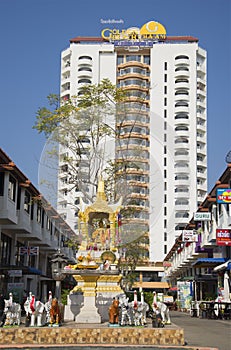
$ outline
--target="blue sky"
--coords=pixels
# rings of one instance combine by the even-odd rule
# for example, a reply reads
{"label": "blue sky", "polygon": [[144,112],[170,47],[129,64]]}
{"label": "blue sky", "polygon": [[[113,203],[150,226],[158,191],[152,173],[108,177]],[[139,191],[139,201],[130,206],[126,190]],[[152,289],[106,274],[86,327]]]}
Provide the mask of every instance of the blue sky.
{"label": "blue sky", "polygon": [[38,169],[39,161],[45,142],[44,137],[32,129],[37,109],[46,104],[46,96],[50,93],[59,93],[60,52],[69,46],[69,39],[78,36],[100,36],[101,30],[107,26],[100,21],[109,19],[122,20],[123,24],[115,27],[125,29],[134,26],[139,27],[151,20],[159,22],[165,26],[168,35],[190,35],[199,38],[199,45],[207,51],[208,59],[208,177],[209,190],[220,176],[226,167],[225,156],[231,148],[231,48],[231,0],[175,0],[117,1],[100,0],[94,1],[64,0],[0,0],[0,36],[1,44],[0,67],[0,102],[1,134],[0,146],[33,183],[38,187]]}

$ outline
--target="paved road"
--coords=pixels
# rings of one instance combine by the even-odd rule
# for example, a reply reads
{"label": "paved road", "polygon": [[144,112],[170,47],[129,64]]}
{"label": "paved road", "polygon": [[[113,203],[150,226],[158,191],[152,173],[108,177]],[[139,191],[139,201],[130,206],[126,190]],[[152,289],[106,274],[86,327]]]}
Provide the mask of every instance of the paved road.
{"label": "paved road", "polygon": [[184,329],[185,336],[185,340],[188,346],[210,347],[217,348],[220,350],[231,350],[231,320],[224,320],[204,319],[191,317],[187,314],[175,311],[171,311],[170,315],[171,317],[171,321],[178,326]]}

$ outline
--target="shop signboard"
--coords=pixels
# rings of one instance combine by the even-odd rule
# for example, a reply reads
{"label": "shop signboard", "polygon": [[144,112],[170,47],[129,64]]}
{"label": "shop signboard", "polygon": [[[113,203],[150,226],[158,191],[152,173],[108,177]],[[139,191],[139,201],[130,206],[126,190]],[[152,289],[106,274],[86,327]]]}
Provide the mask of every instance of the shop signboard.
{"label": "shop signboard", "polygon": [[193,289],[192,282],[190,281],[177,281],[177,298],[180,304],[180,308],[183,309],[190,309],[192,298],[193,293]]}
{"label": "shop signboard", "polygon": [[216,229],[216,244],[219,246],[231,246],[231,229]]}
{"label": "shop signboard", "polygon": [[197,242],[198,238],[197,234],[192,230],[183,230],[182,235],[182,241],[185,242]]}
{"label": "shop signboard", "polygon": [[231,190],[230,188],[226,188],[220,189],[222,188],[218,189],[217,190],[217,203],[222,204],[231,204]]}
{"label": "shop signboard", "polygon": [[22,270],[8,270],[8,273],[9,277],[22,277]]}
{"label": "shop signboard", "polygon": [[209,212],[197,212],[195,213],[194,214],[194,221],[210,221],[211,219],[211,213]]}
{"label": "shop signboard", "polygon": [[164,295],[163,298],[163,302],[166,303],[173,303],[174,301],[173,296],[168,295]]}

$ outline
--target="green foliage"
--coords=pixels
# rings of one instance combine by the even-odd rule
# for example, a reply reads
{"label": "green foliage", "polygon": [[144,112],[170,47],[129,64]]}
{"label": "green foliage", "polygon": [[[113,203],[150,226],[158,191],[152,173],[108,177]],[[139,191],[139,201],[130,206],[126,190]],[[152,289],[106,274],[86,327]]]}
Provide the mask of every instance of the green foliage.
{"label": "green foliage", "polygon": [[70,292],[70,290],[66,289],[62,289],[61,292],[61,302],[63,305],[67,305],[67,297]]}
{"label": "green foliage", "polygon": [[79,108],[88,108],[94,106],[103,106],[117,103],[123,101],[123,100],[126,95],[123,89],[117,88],[111,83],[109,79],[104,79],[97,85],[92,84],[90,85],[86,85],[81,88],[81,93],[78,100],[78,104]]}
{"label": "green foliage", "polygon": [[123,276],[122,281],[123,289],[128,290],[132,288],[132,286],[137,279],[139,274],[135,271],[138,264],[138,263],[142,262],[145,254],[146,250],[142,245],[143,239],[143,237],[140,237],[140,238],[134,241],[128,243],[124,245],[123,246],[124,253],[122,257],[119,258],[118,265],[119,270],[121,271]]}

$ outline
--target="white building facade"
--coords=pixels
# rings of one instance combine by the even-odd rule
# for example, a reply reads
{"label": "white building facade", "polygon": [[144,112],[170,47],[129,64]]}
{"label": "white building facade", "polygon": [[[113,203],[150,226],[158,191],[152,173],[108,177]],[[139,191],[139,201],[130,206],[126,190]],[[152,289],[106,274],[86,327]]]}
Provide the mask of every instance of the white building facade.
{"label": "white building facade", "polygon": [[[207,64],[206,51],[199,46],[198,39],[191,37],[168,37],[163,26],[156,22],[149,22],[141,28],[131,28],[124,31],[106,29],[99,38],[79,37],[70,40],[70,46],[61,53],[61,98],[65,100],[77,95],[84,84],[97,84],[106,78],[119,87],[123,87],[129,94],[128,104],[129,110],[120,130],[120,142],[113,146],[114,157],[119,161],[125,156],[131,160],[135,159],[140,168],[130,166],[127,179],[131,201],[126,203],[128,207],[132,205],[142,209],[133,222],[145,224],[149,238],[149,261],[162,261],[169,250],[186,225],[190,217],[205,197],[207,190],[207,74],[206,68]],[[66,191],[68,181],[64,163],[60,153],[60,169],[58,187],[58,211],[73,229],[78,231],[76,207],[68,205],[73,202],[78,205],[80,193]]]}

